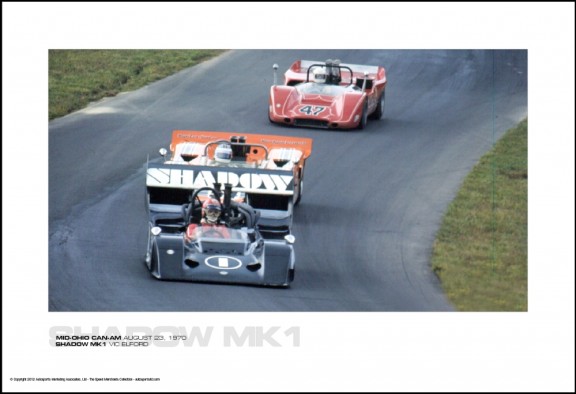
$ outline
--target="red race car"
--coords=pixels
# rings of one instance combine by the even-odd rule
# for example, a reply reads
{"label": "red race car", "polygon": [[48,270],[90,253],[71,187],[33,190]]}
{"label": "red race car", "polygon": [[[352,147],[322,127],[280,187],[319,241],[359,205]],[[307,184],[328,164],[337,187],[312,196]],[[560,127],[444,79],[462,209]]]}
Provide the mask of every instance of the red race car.
{"label": "red race car", "polygon": [[284,75],[285,79],[284,85],[277,85],[277,73],[278,65],[274,65],[274,83],[270,90],[269,103],[269,118],[271,122],[287,125],[331,129],[363,129],[366,125],[368,118],[381,119],[384,111],[386,72],[382,66],[359,65],[342,63],[338,60],[329,60],[324,62],[301,60],[294,62]]}

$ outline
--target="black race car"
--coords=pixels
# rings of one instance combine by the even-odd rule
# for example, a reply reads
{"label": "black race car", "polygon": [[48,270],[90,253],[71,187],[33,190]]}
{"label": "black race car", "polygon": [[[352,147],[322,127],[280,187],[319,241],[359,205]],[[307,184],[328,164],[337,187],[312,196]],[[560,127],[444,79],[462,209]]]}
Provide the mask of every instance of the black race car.
{"label": "black race car", "polygon": [[[294,235],[288,234],[281,238],[265,239],[258,229],[259,212],[246,203],[235,201],[232,197],[232,184],[225,184],[222,193],[222,186],[216,182],[213,187],[200,187],[191,192],[188,203],[183,204],[176,211],[173,204],[149,204],[149,232],[146,257],[146,264],[152,275],[158,279],[209,282],[219,282],[268,286],[288,287],[294,278],[295,266],[295,259],[293,247]],[[222,220],[218,225],[202,224],[202,204],[208,197],[221,204]]]}

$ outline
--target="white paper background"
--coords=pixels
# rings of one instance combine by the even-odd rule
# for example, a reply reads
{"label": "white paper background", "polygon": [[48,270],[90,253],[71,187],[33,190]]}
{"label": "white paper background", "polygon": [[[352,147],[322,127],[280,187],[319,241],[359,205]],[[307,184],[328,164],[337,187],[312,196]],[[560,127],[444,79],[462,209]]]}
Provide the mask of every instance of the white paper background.
{"label": "white paper background", "polygon": [[[188,3],[2,3],[2,118],[2,282],[2,387],[6,391],[574,391],[574,3],[407,4],[367,3],[200,4]],[[238,48],[529,49],[529,313],[48,313],[48,135],[48,49],[103,49],[107,48],[146,49]],[[129,348],[58,348],[49,346],[49,328],[55,326],[77,326],[87,331],[134,326],[160,327],[165,326],[215,328],[209,346]],[[233,326],[239,331],[252,326],[300,329],[301,346],[291,346],[288,340],[280,347],[224,347],[222,330]],[[160,383],[105,382],[17,382],[10,379],[32,377],[160,377]]]}

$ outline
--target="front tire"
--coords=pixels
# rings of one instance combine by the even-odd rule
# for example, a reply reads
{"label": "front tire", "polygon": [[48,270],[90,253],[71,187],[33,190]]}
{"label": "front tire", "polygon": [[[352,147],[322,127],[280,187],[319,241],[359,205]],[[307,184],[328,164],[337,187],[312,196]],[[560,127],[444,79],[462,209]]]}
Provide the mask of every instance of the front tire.
{"label": "front tire", "polygon": [[160,280],[160,276],[158,268],[158,250],[155,242],[152,247],[149,270],[152,276]]}
{"label": "front tire", "polygon": [[151,268],[152,246],[151,244],[152,242],[152,235],[150,230],[150,226],[149,225],[148,232],[147,243],[146,252],[145,256],[144,261],[145,264],[149,271]]}

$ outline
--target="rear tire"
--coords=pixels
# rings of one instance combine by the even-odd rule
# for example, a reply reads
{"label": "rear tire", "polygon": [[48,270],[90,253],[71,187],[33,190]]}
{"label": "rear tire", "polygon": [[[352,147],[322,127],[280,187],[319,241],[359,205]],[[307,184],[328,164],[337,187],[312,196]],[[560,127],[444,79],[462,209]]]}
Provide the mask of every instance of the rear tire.
{"label": "rear tire", "polygon": [[365,102],[363,106],[363,108],[360,123],[359,121],[358,129],[362,130],[363,129],[366,127],[368,115],[367,112],[367,103]]}
{"label": "rear tire", "polygon": [[298,205],[300,202],[302,197],[303,191],[303,179],[300,179],[299,188],[298,196],[295,201],[294,204],[294,206]]}
{"label": "rear tire", "polygon": [[381,119],[382,118],[384,113],[385,97],[385,91],[383,91],[379,99],[377,107],[371,118],[377,120]]}

